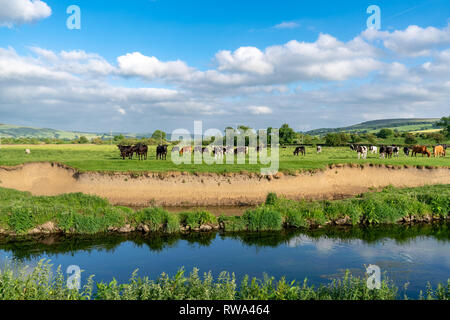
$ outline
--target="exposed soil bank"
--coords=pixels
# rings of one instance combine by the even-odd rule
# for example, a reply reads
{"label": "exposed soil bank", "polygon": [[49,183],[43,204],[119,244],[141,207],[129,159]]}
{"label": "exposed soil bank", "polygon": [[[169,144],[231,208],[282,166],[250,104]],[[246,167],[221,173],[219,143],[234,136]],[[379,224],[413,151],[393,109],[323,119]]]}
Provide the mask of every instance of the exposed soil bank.
{"label": "exposed soil bank", "polygon": [[267,177],[249,173],[239,173],[217,174],[213,173],[191,174],[178,172],[158,173],[150,173],[139,175],[127,173],[106,173],[90,172],[82,173],[60,164],[52,163],[30,163],[12,167],[0,167],[0,186],[30,192],[34,195],[56,195],[77,192],[101,196],[116,205],[139,206],[147,206],[153,204],[164,206],[209,206],[254,205],[263,202],[270,191],[294,200],[305,199],[337,199],[352,196],[366,191],[370,188],[378,188],[390,185],[397,187],[417,187],[426,185],[450,183],[450,168],[421,168],[366,165],[336,165],[321,171],[299,173],[295,175],[285,175],[281,173]]}

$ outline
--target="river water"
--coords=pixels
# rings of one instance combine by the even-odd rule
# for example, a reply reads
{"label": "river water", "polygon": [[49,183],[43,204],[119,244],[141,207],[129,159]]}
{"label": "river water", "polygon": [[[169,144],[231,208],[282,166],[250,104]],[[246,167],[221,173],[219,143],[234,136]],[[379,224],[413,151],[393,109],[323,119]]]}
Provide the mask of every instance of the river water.
{"label": "river water", "polygon": [[450,223],[442,224],[406,226],[384,226],[365,228],[356,227],[350,228],[337,227],[312,231],[289,231],[265,233],[242,233],[232,234],[210,233],[172,236],[162,235],[145,236],[140,234],[118,235],[100,235],[86,237],[57,235],[49,237],[16,239],[8,238],[0,238],[0,260],[15,260],[25,264],[34,265],[41,259],[50,259],[55,266],[61,265],[64,271],[69,265],[78,265],[83,271],[83,280],[93,273],[96,281],[110,281],[114,277],[121,282],[127,281],[134,270],[139,269],[139,275],[154,278],[163,272],[173,274],[182,266],[189,272],[196,266],[202,272],[212,271],[215,276],[222,271],[234,272],[239,280],[246,274],[260,278],[266,273],[277,278],[284,276],[289,280],[303,281],[306,277],[311,284],[324,284],[334,277],[341,277],[346,269],[358,276],[364,276],[365,266],[372,264],[380,266],[384,278],[389,277],[399,286],[409,282],[407,293],[412,297],[417,297],[420,289],[425,289],[428,280],[433,285],[446,282],[450,277]]}

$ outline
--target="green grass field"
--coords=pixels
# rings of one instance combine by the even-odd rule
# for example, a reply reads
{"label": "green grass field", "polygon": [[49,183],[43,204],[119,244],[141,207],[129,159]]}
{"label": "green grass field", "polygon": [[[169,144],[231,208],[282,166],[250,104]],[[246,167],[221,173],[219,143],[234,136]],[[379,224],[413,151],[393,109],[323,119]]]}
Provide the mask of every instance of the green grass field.
{"label": "green grass field", "polygon": [[[135,172],[161,172],[170,171],[222,173],[227,172],[259,172],[261,167],[269,167],[269,165],[253,164],[236,164],[231,165],[221,164],[210,165],[206,164],[190,164],[176,165],[170,159],[170,151],[166,161],[156,160],[156,146],[150,146],[148,160],[144,161],[132,160],[121,160],[119,151],[115,145],[41,145],[26,146],[20,145],[8,146],[2,145],[0,149],[0,165],[7,166],[13,166],[28,162],[42,162],[46,161],[59,162],[82,171],[95,171],[110,172],[114,171]],[[379,159],[379,155],[373,155],[369,153],[367,160],[358,160],[356,152],[352,151],[347,147],[324,147],[322,154],[317,154],[315,149],[311,147],[307,148],[307,155],[298,157],[293,156],[294,148],[280,149],[280,172],[293,172],[300,170],[322,169],[331,164],[364,163],[396,165],[450,167],[450,157],[440,158],[418,156],[414,158],[406,157],[402,152],[399,158],[385,159]],[[25,155],[25,148],[31,149],[31,154]]]}

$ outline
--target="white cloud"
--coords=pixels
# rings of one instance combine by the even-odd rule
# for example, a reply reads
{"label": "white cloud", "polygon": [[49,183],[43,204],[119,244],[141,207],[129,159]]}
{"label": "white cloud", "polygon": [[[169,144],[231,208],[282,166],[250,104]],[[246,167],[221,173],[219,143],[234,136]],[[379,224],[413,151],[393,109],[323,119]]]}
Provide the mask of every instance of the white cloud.
{"label": "white cloud", "polygon": [[422,28],[413,24],[404,30],[397,30],[392,32],[384,31],[378,31],[373,29],[369,29],[363,32],[362,35],[367,40],[372,41],[377,39],[381,39],[385,47],[397,53],[412,56],[422,56],[429,55],[432,49],[439,47],[450,45],[450,23],[447,27],[440,29],[433,27]]}
{"label": "white cloud", "polygon": [[[217,128],[235,124],[237,115],[240,122],[254,127],[275,126],[288,122],[297,129],[351,124],[367,119],[385,117],[438,117],[447,112],[450,99],[450,49],[441,49],[435,40],[417,45],[416,52],[430,55],[415,59],[380,49],[364,34],[346,42],[322,33],[314,42],[292,40],[286,43],[262,48],[245,46],[232,50],[221,50],[214,56],[215,68],[199,70],[181,60],[167,61],[135,51],[121,56],[111,63],[99,54],[78,50],[56,52],[37,47],[30,47],[30,53],[19,54],[12,48],[0,48],[0,111],[4,122],[14,123],[30,117],[30,122],[37,121],[50,128],[56,123],[59,127],[80,125],[74,129],[95,130],[101,128],[147,132],[159,127],[168,129],[183,126],[192,119],[208,120]],[[276,119],[263,115],[277,114]],[[156,82],[159,87],[151,87]]]}
{"label": "white cloud", "polygon": [[4,26],[11,27],[15,24],[19,24],[35,22],[35,21],[46,18],[50,16],[52,12],[51,8],[43,1],[39,0],[0,0],[0,26]]}
{"label": "white cloud", "polygon": [[279,29],[291,29],[299,27],[299,24],[291,21],[292,22],[283,22],[274,26],[274,28]]}
{"label": "white cloud", "polygon": [[191,70],[184,62],[179,60],[175,61],[163,62],[154,57],[145,56],[137,51],[133,53],[129,53],[123,56],[117,58],[119,67],[121,74],[128,76],[140,76],[151,80],[152,79],[160,78],[165,79],[182,78],[189,74]]}
{"label": "white cloud", "polygon": [[266,61],[264,55],[258,48],[252,47],[241,47],[232,53],[226,50],[218,52],[216,55],[216,58],[219,64],[219,71],[225,71],[246,72],[255,74],[262,75],[273,73],[274,70],[273,65]]}
{"label": "white cloud", "polygon": [[252,114],[257,115],[264,115],[271,114],[272,112],[272,111],[269,107],[265,106],[250,106],[247,108]]}

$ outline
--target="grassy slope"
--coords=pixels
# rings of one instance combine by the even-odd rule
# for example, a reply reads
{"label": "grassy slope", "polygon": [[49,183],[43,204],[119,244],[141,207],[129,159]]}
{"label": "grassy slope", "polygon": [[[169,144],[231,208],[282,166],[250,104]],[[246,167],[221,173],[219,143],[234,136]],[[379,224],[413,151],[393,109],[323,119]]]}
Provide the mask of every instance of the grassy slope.
{"label": "grassy slope", "polygon": [[49,138],[70,139],[76,139],[76,137],[84,136],[90,139],[100,137],[101,135],[94,133],[77,132],[57,130],[48,128],[39,128],[19,126],[12,125],[0,124],[0,136],[5,138],[6,137],[18,138],[21,137]]}
{"label": "grassy slope", "polygon": [[0,228],[19,234],[26,234],[34,228],[50,221],[54,223],[60,231],[67,233],[91,234],[116,230],[128,224],[128,232],[136,229],[148,232],[157,232],[175,233],[186,229],[198,231],[200,227],[206,225],[219,227],[226,231],[261,231],[280,230],[284,228],[308,228],[327,225],[331,223],[364,224],[396,223],[400,221],[419,221],[433,219],[447,220],[450,212],[450,185],[438,185],[416,188],[399,189],[388,187],[381,192],[369,193],[352,199],[332,201],[295,201],[284,199],[277,199],[276,195],[269,194],[266,203],[254,209],[247,210],[243,216],[230,217],[222,216],[218,218],[206,211],[183,212],[175,214],[158,207],[153,207],[135,211],[128,208],[111,206],[107,201],[98,197],[79,194],[68,194],[54,197],[32,196],[28,193],[8,189],[0,188]]}
{"label": "grassy slope", "polygon": [[[255,165],[245,164],[223,165],[191,164],[175,165],[170,159],[170,152],[167,161],[156,160],[156,146],[151,146],[149,150],[149,157],[147,161],[129,160],[122,160],[119,156],[119,152],[116,146],[103,145],[99,146],[93,145],[44,145],[40,146],[30,146],[31,154],[27,156],[24,151],[25,146],[2,146],[0,150],[0,165],[12,166],[28,162],[45,161],[60,162],[82,171],[111,171],[144,172],[184,171],[189,172],[214,172],[218,173],[247,171],[248,172],[259,172],[261,167],[268,167],[268,165]],[[362,163],[419,166],[436,166],[445,167],[450,166],[449,154],[446,158],[428,158],[420,156],[413,158],[409,158],[402,155],[398,158],[388,159],[379,159],[378,155],[369,155],[368,160],[358,160],[355,152],[346,147],[332,148],[324,147],[322,154],[316,154],[314,147],[308,147],[306,157],[293,157],[294,148],[280,149],[280,171],[287,172],[292,172],[299,170],[322,169],[331,164]]]}

